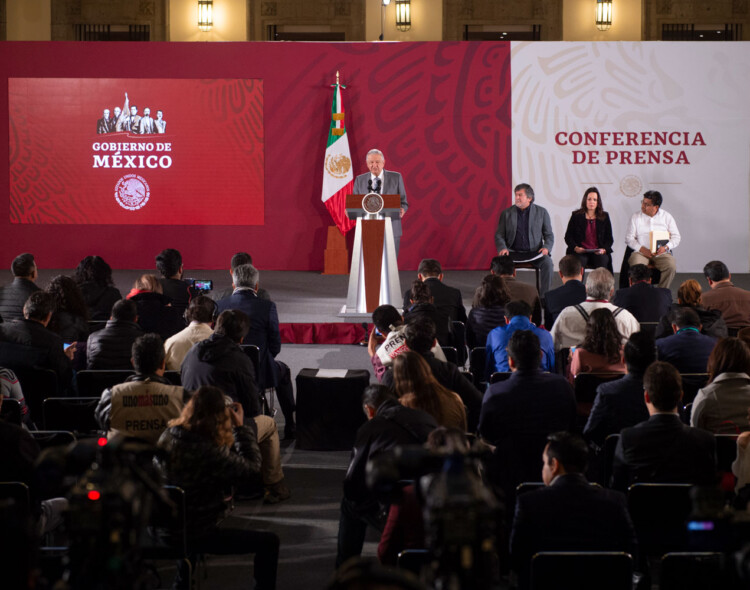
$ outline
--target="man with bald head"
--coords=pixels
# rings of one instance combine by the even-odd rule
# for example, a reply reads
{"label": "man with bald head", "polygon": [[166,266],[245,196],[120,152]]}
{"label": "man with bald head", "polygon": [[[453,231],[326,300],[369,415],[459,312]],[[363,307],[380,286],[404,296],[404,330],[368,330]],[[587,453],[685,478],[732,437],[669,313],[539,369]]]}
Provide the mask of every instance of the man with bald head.
{"label": "man with bald head", "polygon": [[403,217],[408,208],[407,196],[402,176],[400,173],[385,170],[385,157],[379,149],[371,149],[366,155],[366,162],[369,172],[357,176],[354,182],[353,194],[365,194],[373,192],[383,195],[390,194],[399,194],[401,202],[400,214],[399,219],[392,220],[393,231],[396,253],[398,254],[402,230],[400,218]]}

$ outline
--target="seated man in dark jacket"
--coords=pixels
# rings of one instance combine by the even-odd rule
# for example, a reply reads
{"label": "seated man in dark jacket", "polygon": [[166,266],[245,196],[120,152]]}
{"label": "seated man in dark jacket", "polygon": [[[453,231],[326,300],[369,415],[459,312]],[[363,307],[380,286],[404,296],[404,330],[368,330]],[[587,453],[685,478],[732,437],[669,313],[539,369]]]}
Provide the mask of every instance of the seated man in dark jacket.
{"label": "seated man in dark jacket", "polygon": [[44,291],[34,291],[23,306],[24,319],[0,324],[0,365],[11,369],[28,368],[40,368],[53,370],[57,376],[60,392],[68,390],[72,381],[72,360],[75,350],[74,344],[64,350],[64,344],[60,337],[47,329],[54,307],[54,301],[51,295]]}
{"label": "seated man in dark jacket", "polygon": [[175,249],[168,248],[160,252],[156,257],[156,266],[162,276],[160,280],[164,294],[172,300],[172,306],[181,313],[186,310],[194,293],[191,286],[185,281],[182,278],[184,271],[182,259],[180,252]]}
{"label": "seated man in dark jacket", "polygon": [[[469,379],[462,375],[455,364],[437,359],[430,349],[437,344],[434,323],[425,318],[416,318],[411,323],[407,323],[404,333],[408,349],[418,353],[426,360],[435,378],[441,385],[458,394],[461,398],[466,408],[468,431],[475,432],[478,423],[482,400],[482,395]],[[393,373],[391,367],[383,375],[381,381],[383,385],[393,389]]]}
{"label": "seated man in dark jacket", "polygon": [[626,499],[623,494],[589,484],[584,475],[588,460],[588,450],[583,440],[566,432],[551,433],[543,453],[542,478],[546,487],[520,495],[517,501],[510,543],[513,565],[519,576],[519,588],[528,589],[531,559],[537,553],[543,551],[620,551],[635,555],[636,543],[635,531],[628,513]]}
{"label": "seated man in dark jacket", "polygon": [[368,461],[379,454],[398,445],[424,444],[429,433],[438,426],[432,417],[423,411],[405,407],[400,404],[391,390],[381,385],[370,385],[364,390],[362,402],[368,421],[359,428],[351,455],[350,463],[344,481],[344,496],[342,500],[338,536],[336,568],[348,559],[361,554],[367,526],[371,525],[382,533],[385,519],[378,500],[366,485],[365,476]]}
{"label": "seated man in dark jacket", "polygon": [[128,370],[132,368],[131,359],[131,351],[134,341],[143,334],[138,322],[136,303],[131,300],[121,299],[114,304],[111,317],[104,328],[92,333],[89,337],[87,343],[87,370]]}
{"label": "seated man in dark jacket", "polygon": [[266,488],[265,503],[276,503],[291,496],[285,483],[281,463],[279,438],[275,421],[270,417],[262,414],[261,405],[252,362],[239,346],[250,328],[250,319],[243,311],[227,310],[221,313],[217,320],[214,333],[211,337],[193,346],[184,359],[181,370],[182,384],[186,389],[195,390],[204,385],[212,385],[218,387],[227,395],[242,405],[247,424],[256,431],[263,462],[262,470],[263,482]]}
{"label": "seated man in dark jacket", "polygon": [[39,287],[35,284],[38,276],[37,269],[33,254],[25,253],[16,257],[13,261],[11,267],[14,278],[13,282],[0,289],[0,316],[5,322],[24,319],[23,308],[25,303],[31,293],[38,291]]}
{"label": "seated man in dark jacket", "polygon": [[643,264],[637,264],[630,267],[629,274],[629,287],[617,291],[612,299],[612,303],[627,310],[640,322],[658,322],[664,314],[668,312],[672,303],[672,295],[669,289],[655,286],[651,284],[651,269]]}
{"label": "seated man in dark jacket", "polygon": [[559,272],[563,285],[546,293],[544,299],[544,325],[547,330],[551,330],[555,320],[561,311],[566,307],[578,304],[586,300],[586,289],[582,281],[584,273],[581,261],[577,255],[570,254],[563,257],[559,263]]}
{"label": "seated man in dark jacket", "polygon": [[644,399],[650,415],[649,419],[633,427],[622,430],[615,454],[611,487],[624,491],[633,483],[688,483],[698,485],[714,485],[716,478],[716,452],[714,435],[709,432],[682,424],[678,412],[678,406],[682,398],[682,384],[680,375],[670,363],[657,361],[648,368],[644,376]]}

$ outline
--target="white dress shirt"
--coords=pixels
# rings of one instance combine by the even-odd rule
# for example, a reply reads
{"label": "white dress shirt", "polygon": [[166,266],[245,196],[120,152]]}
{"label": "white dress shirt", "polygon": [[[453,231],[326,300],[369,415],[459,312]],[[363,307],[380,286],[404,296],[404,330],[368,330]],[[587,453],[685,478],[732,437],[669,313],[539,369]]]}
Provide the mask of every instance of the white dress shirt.
{"label": "white dress shirt", "polygon": [[669,231],[670,239],[666,246],[668,250],[674,250],[679,244],[681,239],[680,234],[675,221],[671,214],[660,208],[652,218],[641,211],[633,215],[630,221],[625,240],[627,245],[635,251],[637,251],[642,247],[650,248],[650,232],[664,230]]}

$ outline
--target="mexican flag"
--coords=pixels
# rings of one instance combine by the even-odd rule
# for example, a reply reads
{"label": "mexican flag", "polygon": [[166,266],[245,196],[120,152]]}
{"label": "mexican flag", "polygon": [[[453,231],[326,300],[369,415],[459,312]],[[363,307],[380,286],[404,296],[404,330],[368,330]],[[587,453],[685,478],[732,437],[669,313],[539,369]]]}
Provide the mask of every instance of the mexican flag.
{"label": "mexican flag", "polygon": [[345,200],[347,195],[352,193],[353,183],[353,175],[348,138],[346,131],[344,117],[344,111],[341,94],[341,85],[337,83],[334,87],[334,93],[331,111],[331,120],[324,163],[322,194],[322,201],[326,206],[339,230],[344,234],[356,225],[355,221],[347,218],[345,210]]}

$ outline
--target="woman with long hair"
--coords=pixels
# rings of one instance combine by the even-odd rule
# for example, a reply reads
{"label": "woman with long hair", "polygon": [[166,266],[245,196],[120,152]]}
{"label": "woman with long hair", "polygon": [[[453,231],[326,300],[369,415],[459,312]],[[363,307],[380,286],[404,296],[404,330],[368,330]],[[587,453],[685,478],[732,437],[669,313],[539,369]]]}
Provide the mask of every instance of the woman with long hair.
{"label": "woman with long hair", "polygon": [[122,298],[120,291],[115,287],[112,278],[112,270],[109,264],[102,258],[98,256],[86,256],[79,264],[75,271],[74,279],[80,288],[89,311],[90,320],[104,321],[109,320],[114,303]]}
{"label": "woman with long hair", "polygon": [[505,325],[505,305],[512,299],[505,281],[500,275],[488,274],[483,279],[481,284],[475,291],[472,307],[469,313],[466,333],[467,343],[470,349],[476,347],[486,346],[487,334],[496,327]]}
{"label": "woman with long hair", "polygon": [[55,310],[52,315],[48,328],[60,336],[64,343],[85,342],[89,333],[88,321],[89,317],[88,309],[80,289],[74,280],[70,277],[62,275],[57,275],[51,281],[46,290],[53,298],[55,302]]}
{"label": "woman with long hair", "polygon": [[719,340],[709,357],[707,369],[709,377],[708,384],[699,390],[694,400],[691,415],[691,425],[718,434],[737,434],[750,429],[748,410],[750,406],[750,348],[739,338],[730,337]]}
{"label": "woman with long hair", "polygon": [[[218,387],[204,386],[198,389],[177,418],[169,422],[168,427],[157,443],[168,454],[161,464],[168,483],[183,488],[186,495],[186,523],[191,564],[199,554],[240,554],[255,553],[254,565],[255,589],[275,589],[279,546],[279,537],[274,533],[248,530],[245,522],[234,528],[229,521],[220,528],[216,524],[225,511],[225,489],[234,485],[260,483],[261,456],[254,431],[243,424],[244,416],[242,406],[226,397]],[[187,588],[187,573],[181,563],[175,586]]]}
{"label": "woman with long hair", "polygon": [[585,192],[582,199],[580,208],[574,211],[570,218],[565,235],[565,241],[568,247],[565,254],[574,254],[578,256],[584,268],[593,268],[604,267],[613,272],[611,257],[613,238],[611,223],[608,213],[604,211],[600,193],[596,187],[589,187]]}
{"label": "woman with long hair", "polygon": [[418,353],[411,351],[405,351],[393,360],[393,368],[394,388],[401,404],[407,407],[422,410],[434,417],[439,425],[466,431],[467,427],[467,421],[465,407],[460,397],[440,384],[433,375],[428,364]]}
{"label": "woman with long hair", "polygon": [[587,323],[585,335],[583,343],[576,348],[572,355],[569,373],[571,384],[578,373],[605,372],[620,372],[624,374],[626,370],[622,353],[622,337],[619,332],[615,319],[611,311],[605,308],[598,308],[592,312]]}
{"label": "woman with long hair", "polygon": [[655,335],[657,339],[669,336],[673,334],[671,323],[671,312],[678,308],[685,307],[690,307],[697,313],[701,321],[701,333],[717,338],[726,338],[728,334],[727,326],[719,310],[710,310],[703,307],[701,301],[702,290],[699,282],[692,278],[683,282],[678,289],[677,296],[677,304],[673,303],[669,312],[662,317],[657,326]]}

